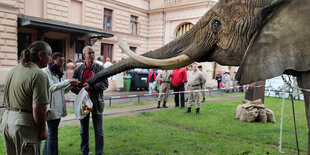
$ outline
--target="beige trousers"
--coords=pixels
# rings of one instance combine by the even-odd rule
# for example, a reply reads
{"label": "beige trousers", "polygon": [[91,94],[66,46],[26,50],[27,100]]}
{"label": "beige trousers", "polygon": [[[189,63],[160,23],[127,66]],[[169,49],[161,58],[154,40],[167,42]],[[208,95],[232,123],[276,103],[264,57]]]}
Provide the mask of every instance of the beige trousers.
{"label": "beige trousers", "polygon": [[[168,93],[170,89],[170,83],[161,83],[159,93]],[[158,101],[165,101],[166,102],[168,98],[169,95],[167,94],[160,94],[158,97]]]}
{"label": "beige trousers", "polygon": [[[200,92],[190,92],[188,98],[188,102],[189,102],[187,106],[189,108],[191,108],[193,104],[193,99],[196,105],[196,108],[200,108]],[[189,87],[189,91],[194,90],[198,90],[201,88],[199,87]]]}
{"label": "beige trousers", "polygon": [[[206,92],[204,91],[202,91],[201,94],[204,99],[206,95]],[[202,90],[206,89],[206,84],[203,84],[201,89],[204,89]]]}
{"label": "beige trousers", "polygon": [[6,110],[4,113],[2,120],[3,129],[4,133],[4,138],[6,150],[7,155],[40,155],[40,144],[39,133],[37,128],[34,122],[32,114],[28,113],[11,111]]}

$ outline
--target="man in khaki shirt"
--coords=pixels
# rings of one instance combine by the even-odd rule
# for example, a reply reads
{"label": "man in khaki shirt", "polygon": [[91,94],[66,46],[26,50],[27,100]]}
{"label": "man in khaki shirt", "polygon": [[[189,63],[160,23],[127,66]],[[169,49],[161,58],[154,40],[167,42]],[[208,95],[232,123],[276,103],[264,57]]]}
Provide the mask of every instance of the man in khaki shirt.
{"label": "man in khaki shirt", "polygon": [[[166,70],[162,70],[157,77],[156,80],[160,81],[160,88],[159,93],[168,93],[170,89],[170,80],[172,73],[170,71]],[[166,108],[167,108],[166,103],[169,95],[167,94],[160,94],[158,98],[158,104],[157,108],[160,108],[160,103],[163,99],[163,107]]]}
{"label": "man in khaki shirt", "polygon": [[10,155],[40,155],[40,142],[48,137],[45,120],[46,114],[46,106],[49,102],[49,83],[46,75],[40,68],[46,67],[51,53],[51,49],[49,45],[42,41],[36,41],[31,44],[28,49],[23,51],[21,59],[21,63],[14,67],[8,74],[5,81],[4,96],[4,102],[6,109],[3,116],[2,123],[4,130],[4,136],[6,153]]}
{"label": "man in khaki shirt", "polygon": [[[193,69],[190,73],[188,81],[188,90],[191,91],[195,90],[199,90],[204,83],[205,85],[206,80],[201,72],[197,70],[197,66],[198,66],[196,63],[192,65]],[[188,109],[186,113],[190,113],[191,112],[191,108],[194,100],[196,105],[196,115],[199,115],[200,107],[200,99],[199,92],[190,92],[189,94],[189,98]]]}

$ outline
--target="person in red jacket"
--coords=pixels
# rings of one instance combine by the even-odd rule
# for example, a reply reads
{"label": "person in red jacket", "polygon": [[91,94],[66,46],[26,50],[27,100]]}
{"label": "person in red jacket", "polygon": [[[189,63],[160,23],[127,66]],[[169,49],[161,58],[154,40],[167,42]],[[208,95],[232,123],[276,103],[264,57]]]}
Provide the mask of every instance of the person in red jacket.
{"label": "person in red jacket", "polygon": [[[179,68],[181,69],[177,69],[173,70],[172,75],[172,83],[174,91],[174,92],[183,91],[185,90],[184,84],[186,83],[187,79],[187,73],[185,68]],[[183,109],[185,105],[184,99],[185,101],[184,94],[185,93],[179,93],[175,93],[175,99],[174,97],[175,103],[175,107],[179,107],[179,94],[180,94],[181,98],[181,109]]]}
{"label": "person in red jacket", "polygon": [[152,69],[150,69],[148,77],[149,89],[149,94],[152,94],[154,82],[156,79],[156,72]]}

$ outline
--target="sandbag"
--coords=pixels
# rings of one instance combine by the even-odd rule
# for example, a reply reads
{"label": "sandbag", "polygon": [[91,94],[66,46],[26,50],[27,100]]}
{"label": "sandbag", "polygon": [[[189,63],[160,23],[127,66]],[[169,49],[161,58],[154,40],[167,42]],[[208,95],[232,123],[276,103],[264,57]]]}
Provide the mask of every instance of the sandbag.
{"label": "sandbag", "polygon": [[249,103],[250,105],[251,101],[250,100],[244,99],[242,102],[242,104],[246,104]]}
{"label": "sandbag", "polygon": [[271,109],[266,108],[267,120],[269,122],[276,122],[275,117],[273,111],[269,110]]}
{"label": "sandbag", "polygon": [[253,106],[248,106],[248,104],[243,104],[239,106],[242,108],[240,116],[240,120],[239,118],[240,121],[251,122],[255,121],[256,117],[257,117],[258,113],[257,109],[252,107]]}
{"label": "sandbag", "polygon": [[255,122],[256,118],[257,117],[259,112],[257,108],[249,107],[251,108],[249,108],[246,110],[247,112],[246,116],[247,120],[247,122]]}
{"label": "sandbag", "polygon": [[266,109],[260,109],[259,112],[257,119],[258,122],[261,122],[266,123],[267,121]]}
{"label": "sandbag", "polygon": [[260,109],[265,109],[266,108],[264,104],[253,104],[252,103],[253,107]]}
{"label": "sandbag", "polygon": [[246,104],[242,104],[242,107],[245,109],[252,107],[253,107],[253,105],[249,103],[244,103]]}
{"label": "sandbag", "polygon": [[242,105],[238,105],[237,110],[236,108],[236,112],[235,119],[240,119],[241,115],[243,111],[243,109]]}
{"label": "sandbag", "polygon": [[254,102],[245,99],[245,100],[242,101],[243,104],[238,105],[236,111],[235,119],[239,119],[241,121],[250,122],[254,122],[256,121],[265,123],[268,122],[275,122],[275,119],[274,114],[271,110],[266,108],[264,104],[262,104],[261,99],[255,100],[255,104],[251,104]]}
{"label": "sandbag", "polygon": [[248,112],[246,110],[242,109],[242,114],[241,112],[240,119],[238,120],[242,121],[247,122],[247,118]]}
{"label": "sandbag", "polygon": [[258,100],[251,101],[251,104],[263,104],[262,99],[256,99]]}

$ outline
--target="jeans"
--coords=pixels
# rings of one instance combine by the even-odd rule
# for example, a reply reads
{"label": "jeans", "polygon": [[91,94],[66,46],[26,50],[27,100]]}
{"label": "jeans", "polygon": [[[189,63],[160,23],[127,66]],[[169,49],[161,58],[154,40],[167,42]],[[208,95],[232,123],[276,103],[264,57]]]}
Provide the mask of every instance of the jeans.
{"label": "jeans", "polygon": [[[96,114],[92,113],[92,117],[94,130],[95,134],[95,154],[98,155],[102,155],[104,150],[104,135],[102,127],[102,123],[103,117],[102,119],[102,114]],[[88,114],[84,119],[80,120],[81,129],[80,133],[81,139],[81,143],[80,147],[81,149],[82,155],[88,155],[89,151],[89,122],[90,114]]]}
{"label": "jeans", "polygon": [[154,83],[153,82],[149,82],[149,94],[152,94],[153,90],[153,87]]}
{"label": "jeans", "polygon": [[[181,108],[185,106],[185,102],[184,99],[185,101],[184,94],[184,93],[175,93],[175,99],[174,97],[175,103],[175,107],[179,107],[179,94],[180,94],[181,100]],[[173,86],[174,92],[183,91],[184,91],[184,83],[180,83],[180,85],[178,86],[174,86],[174,88]]]}
{"label": "jeans", "polygon": [[44,145],[43,151],[43,155],[58,155],[58,128],[60,121],[60,119],[57,119],[53,120],[47,121],[48,131],[49,135],[47,139],[45,140]]}

